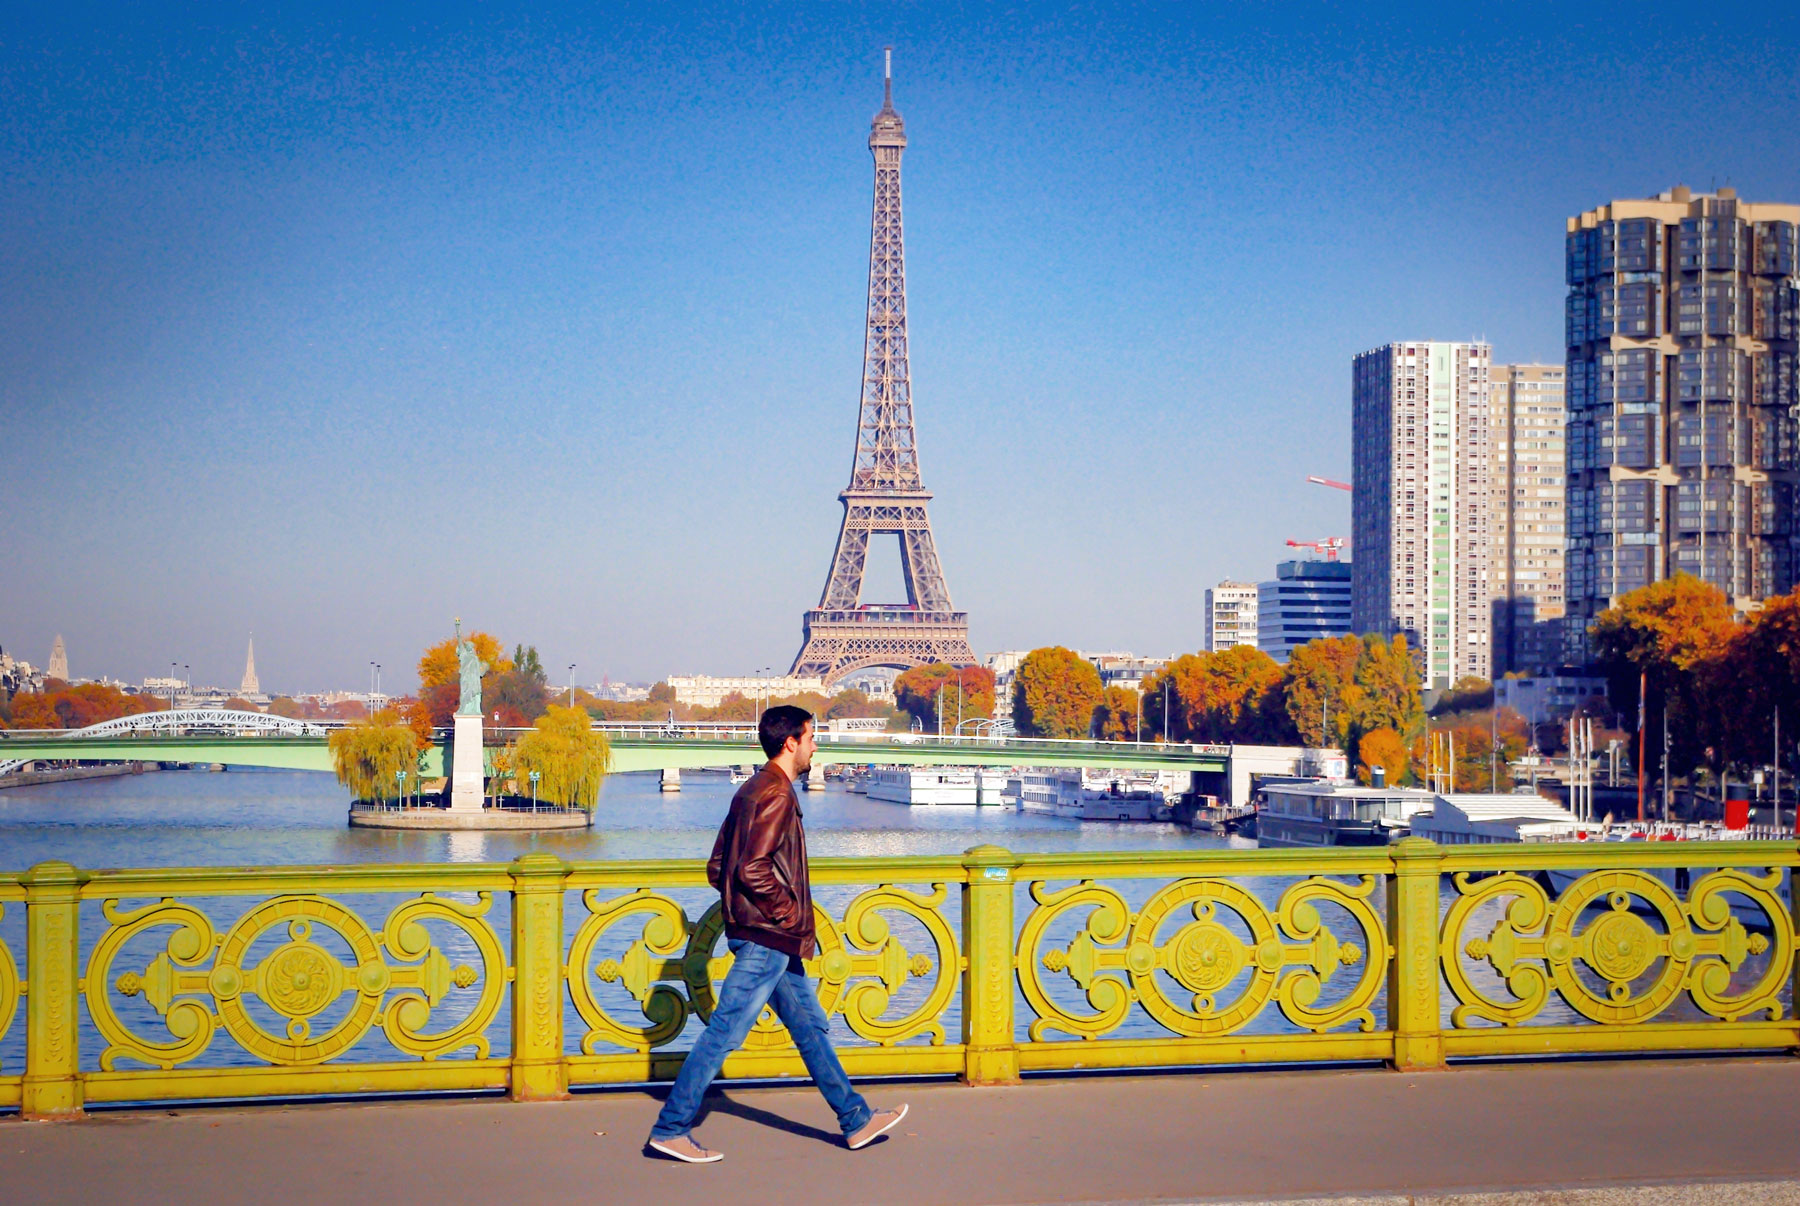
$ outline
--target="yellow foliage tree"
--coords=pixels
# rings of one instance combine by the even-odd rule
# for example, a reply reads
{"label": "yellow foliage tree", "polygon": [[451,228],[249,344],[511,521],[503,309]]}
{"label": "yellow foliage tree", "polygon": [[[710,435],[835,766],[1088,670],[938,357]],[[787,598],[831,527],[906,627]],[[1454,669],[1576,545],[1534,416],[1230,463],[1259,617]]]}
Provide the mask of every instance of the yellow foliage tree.
{"label": "yellow foliage tree", "polygon": [[[456,650],[456,640],[453,636],[428,647],[417,664],[421,691],[459,681],[460,672]],[[489,669],[489,673],[508,673],[514,668],[512,661],[504,657],[503,647],[497,638],[486,632],[473,632],[468,635],[478,657]]]}
{"label": "yellow foliage tree", "polygon": [[400,771],[417,772],[418,752],[412,730],[402,722],[373,719],[352,723],[331,733],[328,743],[337,779],[351,790],[359,801],[399,796],[401,789]]}
{"label": "yellow foliage tree", "polygon": [[610,745],[605,735],[592,729],[589,714],[583,709],[551,705],[535,724],[533,730],[522,735],[513,751],[511,770],[519,787],[525,787],[532,771],[538,772],[537,799],[559,805],[595,808],[601,784],[611,764]]}

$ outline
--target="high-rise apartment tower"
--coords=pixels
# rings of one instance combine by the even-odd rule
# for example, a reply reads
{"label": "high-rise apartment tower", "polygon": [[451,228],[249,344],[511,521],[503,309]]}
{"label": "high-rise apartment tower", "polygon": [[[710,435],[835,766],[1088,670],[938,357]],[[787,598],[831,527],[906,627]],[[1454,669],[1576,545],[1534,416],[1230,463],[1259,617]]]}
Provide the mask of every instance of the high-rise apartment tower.
{"label": "high-rise apartment tower", "polygon": [[1206,650],[1221,651],[1237,645],[1257,646],[1258,628],[1258,590],[1257,585],[1226,580],[1207,590],[1205,596]]}
{"label": "high-rise apartment tower", "polygon": [[1490,519],[1492,535],[1493,676],[1498,677],[1510,671],[1537,672],[1562,661],[1565,518],[1564,367],[1557,365],[1493,365],[1489,373],[1493,505]]}
{"label": "high-rise apartment tower", "polygon": [[1356,356],[1353,366],[1353,521],[1352,620],[1357,632],[1405,635],[1418,658],[1426,686],[1445,688],[1464,676],[1490,676],[1491,436],[1488,410],[1491,349],[1483,343],[1407,342],[1391,344]]}
{"label": "high-rise apartment tower", "polygon": [[1681,186],[1648,200],[1618,200],[1567,220],[1568,519],[1566,657],[1579,663],[1588,657],[1586,631],[1594,616],[1630,591],[1682,571],[1719,586],[1740,610],[1793,588],[1797,579],[1795,526],[1796,412],[1800,399],[1795,340],[1800,331],[1800,206],[1742,202],[1729,187],[1700,196]]}

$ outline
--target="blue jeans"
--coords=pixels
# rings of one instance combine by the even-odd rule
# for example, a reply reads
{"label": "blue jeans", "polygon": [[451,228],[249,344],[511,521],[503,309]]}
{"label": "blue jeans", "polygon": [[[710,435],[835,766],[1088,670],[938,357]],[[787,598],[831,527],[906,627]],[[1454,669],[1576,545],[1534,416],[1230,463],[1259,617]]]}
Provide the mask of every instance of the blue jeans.
{"label": "blue jeans", "polygon": [[836,1114],[841,1131],[847,1135],[862,1127],[872,1115],[867,1102],[852,1086],[828,1037],[828,1020],[797,958],[746,940],[732,939],[727,942],[734,961],[719,991],[718,1001],[706,1028],[686,1058],[651,1132],[653,1138],[668,1139],[689,1133],[708,1087],[720,1071],[727,1056],[742,1044],[765,1004],[770,1004],[788,1030],[812,1078]]}

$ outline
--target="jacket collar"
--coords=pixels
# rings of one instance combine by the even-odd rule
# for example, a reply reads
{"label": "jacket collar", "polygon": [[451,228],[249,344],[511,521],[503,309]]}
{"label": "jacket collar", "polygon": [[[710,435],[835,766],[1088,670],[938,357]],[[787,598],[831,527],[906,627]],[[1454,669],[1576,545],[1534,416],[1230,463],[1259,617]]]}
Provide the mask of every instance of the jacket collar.
{"label": "jacket collar", "polygon": [[764,769],[772,771],[781,777],[787,785],[791,787],[793,781],[782,768],[776,760],[770,759],[765,765]]}

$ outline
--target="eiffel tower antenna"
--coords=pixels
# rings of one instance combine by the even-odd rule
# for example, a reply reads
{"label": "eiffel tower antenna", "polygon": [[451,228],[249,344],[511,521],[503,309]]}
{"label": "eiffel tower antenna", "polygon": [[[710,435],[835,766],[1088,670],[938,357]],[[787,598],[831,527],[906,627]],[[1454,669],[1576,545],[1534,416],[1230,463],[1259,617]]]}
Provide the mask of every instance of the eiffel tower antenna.
{"label": "eiffel tower antenna", "polygon": [[[886,50],[883,107],[873,119],[869,141],[875,169],[864,372],[850,485],[839,496],[845,510],[841,530],[820,605],[805,614],[802,647],[789,673],[824,677],[828,686],[857,670],[873,667],[903,668],[934,663],[973,665],[966,613],[954,611],[937,553],[926,506],[932,496],[921,484],[911,395],[907,336],[900,161],[907,142],[903,121],[892,105],[891,47]],[[899,537],[907,598],[905,605],[864,605],[861,596],[869,538],[892,533]]]}

